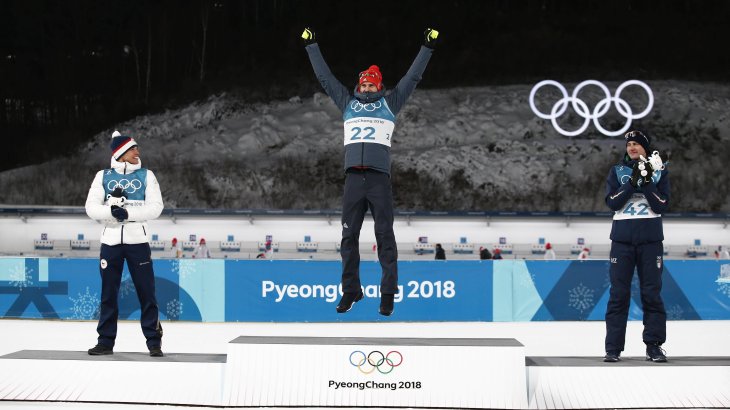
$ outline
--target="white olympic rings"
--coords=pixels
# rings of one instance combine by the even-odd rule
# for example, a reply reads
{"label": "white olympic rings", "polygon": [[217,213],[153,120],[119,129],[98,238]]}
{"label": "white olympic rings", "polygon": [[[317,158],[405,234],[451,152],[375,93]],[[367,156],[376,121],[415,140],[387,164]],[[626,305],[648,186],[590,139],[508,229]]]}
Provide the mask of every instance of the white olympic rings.
{"label": "white olympic rings", "polygon": [[[637,80],[629,80],[621,84],[616,90],[615,94],[611,96],[609,89],[601,82],[594,80],[587,80],[579,83],[570,96],[563,85],[553,80],[543,80],[535,85],[530,92],[529,101],[530,107],[539,118],[551,120],[553,127],[561,134],[567,136],[575,136],[584,132],[592,120],[595,127],[603,134],[607,136],[614,136],[623,135],[631,126],[632,121],[644,117],[650,113],[654,103],[654,96],[649,86],[644,82]],[[561,93],[563,97],[553,105],[550,114],[545,114],[537,109],[534,99],[538,90],[545,85],[555,86]],[[633,85],[639,86],[647,92],[648,100],[646,108],[638,114],[634,114],[630,106],[621,96],[624,89]],[[626,118],[626,123],[620,130],[614,131],[607,130],[600,124],[599,119],[605,115],[611,107],[612,102],[619,114]],[[558,124],[557,119],[563,115],[568,108],[568,102],[572,105],[574,111],[585,120],[577,130],[567,131]],[[584,87],[591,85],[599,87],[603,92],[605,97],[597,103],[591,112],[587,104],[577,96]]]}
{"label": "white olympic rings", "polygon": [[125,179],[120,179],[119,181],[113,180],[109,181],[107,185],[108,190],[112,191],[117,188],[122,188],[123,191],[127,193],[133,193],[142,188],[142,182],[138,179],[129,180]]}
{"label": "white olympic rings", "polygon": [[354,100],[351,104],[351,108],[354,112],[358,112],[364,109],[366,111],[371,112],[382,107],[382,103],[379,101],[377,101],[373,103],[369,103],[363,104],[356,100]]}

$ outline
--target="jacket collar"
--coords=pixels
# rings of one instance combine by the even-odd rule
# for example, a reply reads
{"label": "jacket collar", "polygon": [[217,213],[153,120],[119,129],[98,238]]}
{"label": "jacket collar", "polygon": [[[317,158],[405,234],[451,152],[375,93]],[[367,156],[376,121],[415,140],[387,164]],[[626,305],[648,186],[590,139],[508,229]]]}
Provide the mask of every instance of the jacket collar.
{"label": "jacket collar", "polygon": [[355,88],[354,95],[357,100],[362,103],[371,103],[377,101],[385,95],[385,86],[380,90],[373,93],[361,93],[357,91],[357,87]]}
{"label": "jacket collar", "polygon": [[111,168],[117,172],[121,174],[128,174],[134,172],[142,167],[141,158],[138,164],[133,164],[126,162],[122,162],[116,161],[112,156],[111,161]]}

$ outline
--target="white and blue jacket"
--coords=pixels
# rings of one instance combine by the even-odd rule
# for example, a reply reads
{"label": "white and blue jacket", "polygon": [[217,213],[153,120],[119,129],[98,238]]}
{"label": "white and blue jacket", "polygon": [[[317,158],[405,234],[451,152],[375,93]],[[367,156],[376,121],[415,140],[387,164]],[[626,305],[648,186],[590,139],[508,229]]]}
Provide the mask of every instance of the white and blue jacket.
{"label": "white and blue jacket", "polygon": [[[136,244],[149,242],[150,236],[146,221],[158,218],[164,208],[159,185],[153,172],[141,167],[141,163],[136,165],[123,162],[118,162],[111,158],[111,168],[99,171],[96,175],[90,187],[85,206],[87,215],[91,218],[105,224],[101,237],[101,243],[112,246],[122,244]],[[111,214],[111,208],[107,200],[107,195],[112,193],[116,187],[121,187],[127,199],[124,207],[128,213],[128,219],[119,223]]]}

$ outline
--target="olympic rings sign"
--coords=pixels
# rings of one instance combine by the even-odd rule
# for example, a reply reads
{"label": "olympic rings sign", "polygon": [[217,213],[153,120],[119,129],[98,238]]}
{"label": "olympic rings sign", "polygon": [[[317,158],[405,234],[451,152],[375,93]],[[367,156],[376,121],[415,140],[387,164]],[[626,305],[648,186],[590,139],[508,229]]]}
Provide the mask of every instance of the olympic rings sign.
{"label": "olympic rings sign", "polygon": [[[592,120],[595,127],[603,134],[607,136],[614,136],[623,135],[631,126],[632,121],[647,116],[653,107],[654,99],[652,91],[646,83],[638,80],[630,80],[623,83],[617,88],[615,94],[611,95],[609,89],[601,82],[594,80],[586,80],[577,85],[570,96],[562,84],[552,80],[545,80],[536,84],[530,92],[529,101],[530,107],[539,118],[551,120],[553,127],[561,134],[567,136],[575,136],[584,132]],[[563,96],[552,107],[551,111],[548,115],[538,110],[534,101],[535,95],[542,86],[555,86]],[[638,114],[634,114],[630,106],[621,96],[624,89],[632,85],[639,86],[647,92],[648,102],[646,108]],[[620,130],[614,131],[607,130],[600,124],[599,119],[607,113],[613,102],[619,114],[626,118],[625,124]],[[585,120],[579,129],[572,131],[567,131],[560,126],[556,120],[566,112],[569,102],[575,112]],[[604,93],[604,98],[600,101],[590,110],[587,104],[577,96],[585,86],[597,86]]]}
{"label": "olympic rings sign", "polygon": [[[351,353],[349,358],[350,364],[358,368],[363,374],[370,374],[376,369],[382,374],[387,374],[393,371],[394,368],[399,366],[403,363],[403,358],[401,353],[397,351],[391,351],[384,355],[381,351],[373,351],[366,355],[363,351],[356,350]],[[357,359],[353,362],[353,355]],[[395,360],[396,356],[398,358],[396,364]]]}
{"label": "olympic rings sign", "polygon": [[371,112],[382,107],[382,103],[379,101],[375,101],[377,102],[363,104],[356,100],[355,100],[351,103],[350,108],[355,112],[359,112],[364,109],[366,111]]}
{"label": "olympic rings sign", "polygon": [[134,193],[142,187],[142,182],[138,179],[129,180],[125,179],[121,179],[118,181],[112,180],[108,182],[107,187],[110,192],[117,188],[122,188],[123,191],[129,193]]}

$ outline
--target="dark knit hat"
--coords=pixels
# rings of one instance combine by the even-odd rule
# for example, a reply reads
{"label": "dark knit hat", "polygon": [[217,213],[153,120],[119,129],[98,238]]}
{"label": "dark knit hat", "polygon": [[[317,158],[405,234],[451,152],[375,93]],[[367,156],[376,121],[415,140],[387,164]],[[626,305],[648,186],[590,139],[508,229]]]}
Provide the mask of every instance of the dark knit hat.
{"label": "dark knit hat", "polygon": [[112,135],[112,140],[110,146],[112,153],[112,158],[117,161],[130,149],[138,145],[132,137],[126,136],[121,135],[118,131],[114,131]]}
{"label": "dark knit hat", "polygon": [[641,131],[633,130],[625,134],[625,140],[628,145],[628,141],[633,141],[641,145],[644,149],[647,156],[650,154],[650,138]]}
{"label": "dark knit hat", "polygon": [[358,85],[368,82],[374,84],[378,90],[382,90],[382,75],[378,66],[376,65],[371,65],[367,70],[363,71],[359,74],[359,78]]}

